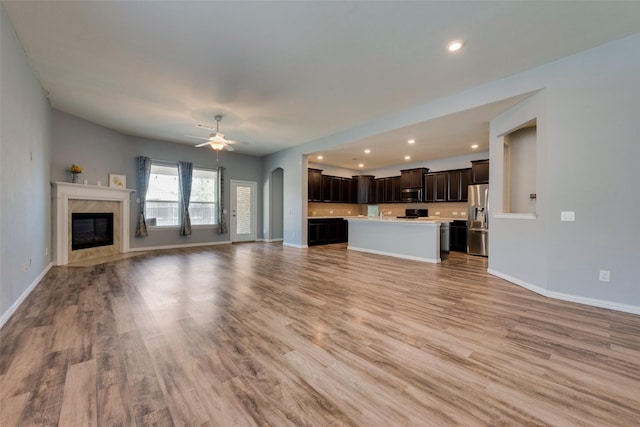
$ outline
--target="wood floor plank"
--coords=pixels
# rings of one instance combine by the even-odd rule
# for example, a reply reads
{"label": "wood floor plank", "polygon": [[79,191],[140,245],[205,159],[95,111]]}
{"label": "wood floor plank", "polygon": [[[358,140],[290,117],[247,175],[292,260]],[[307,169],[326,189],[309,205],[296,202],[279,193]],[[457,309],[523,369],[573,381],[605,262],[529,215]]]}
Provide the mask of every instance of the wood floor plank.
{"label": "wood floor plank", "polygon": [[303,249],[286,248],[280,244],[252,243],[151,252],[98,265],[53,268],[0,332],[0,425],[130,426],[431,426],[458,425],[606,426],[637,427],[640,410],[640,316],[545,298],[486,273],[487,259],[453,253],[447,261],[436,265],[345,250],[345,245],[329,245]]}
{"label": "wood floor plank", "polygon": [[97,426],[97,408],[96,365],[95,360],[90,360],[69,366],[65,380],[62,405],[60,413],[59,425],[80,425],[90,427]]}

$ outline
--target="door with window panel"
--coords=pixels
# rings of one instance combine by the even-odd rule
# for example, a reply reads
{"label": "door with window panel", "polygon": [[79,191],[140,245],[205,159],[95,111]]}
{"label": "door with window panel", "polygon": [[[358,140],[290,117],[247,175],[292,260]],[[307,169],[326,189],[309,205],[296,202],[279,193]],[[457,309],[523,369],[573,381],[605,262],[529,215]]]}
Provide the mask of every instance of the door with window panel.
{"label": "door with window panel", "polygon": [[244,181],[239,181],[231,180],[231,217],[230,224],[231,238],[232,242],[256,241],[257,196],[257,183]]}

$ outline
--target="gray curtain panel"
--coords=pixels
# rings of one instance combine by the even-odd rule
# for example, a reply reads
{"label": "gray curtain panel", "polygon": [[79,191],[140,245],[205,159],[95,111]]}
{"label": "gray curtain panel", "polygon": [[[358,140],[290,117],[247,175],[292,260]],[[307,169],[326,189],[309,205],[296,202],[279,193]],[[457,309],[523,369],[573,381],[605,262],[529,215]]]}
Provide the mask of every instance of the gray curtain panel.
{"label": "gray curtain panel", "polygon": [[219,167],[218,170],[219,207],[218,222],[218,234],[224,234],[228,232],[228,228],[226,222],[224,214],[224,173],[225,167]]}
{"label": "gray curtain panel", "polygon": [[137,167],[136,171],[137,185],[137,196],[139,200],[139,213],[135,236],[138,237],[144,237],[148,236],[148,232],[144,215],[145,200],[149,182],[152,162],[151,158],[141,156],[137,156],[136,161]]}
{"label": "gray curtain panel", "polygon": [[180,236],[190,236],[192,233],[190,217],[188,208],[189,208],[191,189],[192,184],[193,164],[189,162],[178,161],[178,168],[179,184],[181,203],[182,203],[183,213],[181,216],[180,227]]}

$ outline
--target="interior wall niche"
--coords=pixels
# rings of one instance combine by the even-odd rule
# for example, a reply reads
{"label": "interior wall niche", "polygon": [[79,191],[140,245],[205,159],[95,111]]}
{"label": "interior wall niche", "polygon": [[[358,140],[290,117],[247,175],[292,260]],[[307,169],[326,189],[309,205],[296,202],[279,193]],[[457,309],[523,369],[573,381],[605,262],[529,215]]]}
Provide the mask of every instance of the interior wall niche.
{"label": "interior wall niche", "polygon": [[504,179],[503,192],[503,213],[536,213],[536,204],[537,192],[536,188],[537,172],[537,122],[535,119],[526,123],[509,133],[504,135],[503,154]]}

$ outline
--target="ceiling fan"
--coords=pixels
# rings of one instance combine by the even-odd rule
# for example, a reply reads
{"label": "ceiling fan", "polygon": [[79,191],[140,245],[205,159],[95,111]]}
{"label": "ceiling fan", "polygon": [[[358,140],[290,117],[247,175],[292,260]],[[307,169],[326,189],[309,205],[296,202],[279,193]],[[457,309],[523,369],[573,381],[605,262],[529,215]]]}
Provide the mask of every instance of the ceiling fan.
{"label": "ceiling fan", "polygon": [[217,123],[215,129],[201,124],[197,124],[196,127],[204,129],[215,130],[215,132],[210,134],[208,138],[189,135],[185,135],[189,137],[206,140],[207,142],[196,145],[195,147],[199,147],[208,146],[212,149],[216,151],[217,157],[220,150],[225,149],[228,151],[234,151],[234,148],[230,145],[238,143],[235,141],[229,140],[225,138],[224,134],[219,132],[219,124],[222,119],[223,115],[216,115],[215,119]]}

